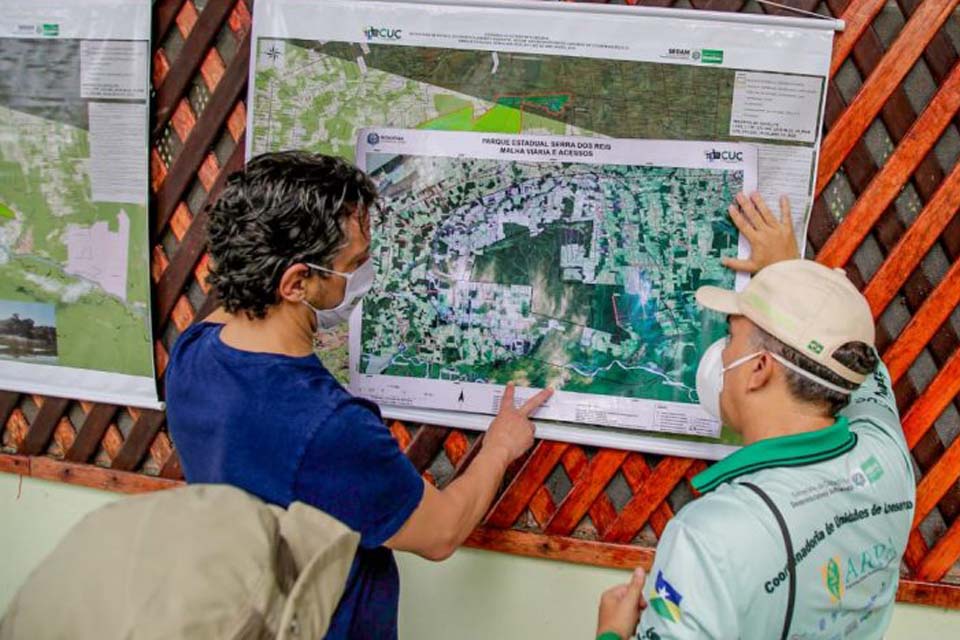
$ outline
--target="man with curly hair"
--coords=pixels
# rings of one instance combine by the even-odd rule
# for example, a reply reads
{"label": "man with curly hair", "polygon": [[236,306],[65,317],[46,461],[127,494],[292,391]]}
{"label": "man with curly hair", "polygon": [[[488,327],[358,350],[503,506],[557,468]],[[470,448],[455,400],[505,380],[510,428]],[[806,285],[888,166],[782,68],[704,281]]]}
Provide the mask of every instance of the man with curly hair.
{"label": "man with curly hair", "polygon": [[232,484],[282,507],[298,500],[326,512],[361,534],[360,547],[326,638],[396,638],[399,579],[391,549],[406,550],[435,561],[449,557],[476,526],[491,503],[507,466],[533,444],[533,426],[528,417],[551,395],[547,389],[516,409],[512,385],[507,388],[501,410],[487,431],[480,451],[466,472],[442,491],[423,480],[396,444],[374,404],[349,394],[322,365],[313,350],[315,332],[342,324],[374,280],[370,258],[370,210],[378,200],[375,186],[362,171],[338,158],[297,152],[259,155],[231,178],[209,213],[210,281],[223,304],[221,309],[183,333],[173,349],[166,372],[168,424],[189,482]]}

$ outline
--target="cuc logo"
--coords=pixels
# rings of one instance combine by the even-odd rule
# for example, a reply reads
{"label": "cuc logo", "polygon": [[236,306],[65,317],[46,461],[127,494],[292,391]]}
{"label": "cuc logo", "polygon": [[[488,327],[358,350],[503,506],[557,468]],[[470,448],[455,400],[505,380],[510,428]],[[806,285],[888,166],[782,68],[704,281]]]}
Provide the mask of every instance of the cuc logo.
{"label": "cuc logo", "polygon": [[743,161],[743,152],[739,151],[722,150],[724,151],[713,149],[715,150],[706,151],[705,156],[708,161],[715,161],[719,160],[741,162]]}
{"label": "cuc logo", "polygon": [[367,40],[381,39],[390,40],[400,40],[401,36],[402,30],[398,29],[394,29],[371,27],[365,28],[363,32]]}
{"label": "cuc logo", "polygon": [[378,144],[380,140],[380,136],[375,132],[370,132],[367,137],[367,141],[370,145],[374,145]]}

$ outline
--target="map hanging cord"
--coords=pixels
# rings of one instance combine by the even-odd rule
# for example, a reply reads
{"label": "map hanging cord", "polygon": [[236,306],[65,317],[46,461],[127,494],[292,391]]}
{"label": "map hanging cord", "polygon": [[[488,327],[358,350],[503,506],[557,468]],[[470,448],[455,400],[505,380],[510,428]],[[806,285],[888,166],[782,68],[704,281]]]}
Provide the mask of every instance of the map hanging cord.
{"label": "map hanging cord", "polygon": [[808,16],[825,20],[834,20],[834,18],[813,12],[772,1],[773,0],[757,0],[758,3]]}

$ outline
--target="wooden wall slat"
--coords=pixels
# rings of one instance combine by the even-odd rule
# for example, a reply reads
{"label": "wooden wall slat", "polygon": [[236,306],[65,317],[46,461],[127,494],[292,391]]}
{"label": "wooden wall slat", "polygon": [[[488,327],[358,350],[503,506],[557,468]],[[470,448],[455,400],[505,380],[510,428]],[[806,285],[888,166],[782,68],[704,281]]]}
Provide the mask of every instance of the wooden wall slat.
{"label": "wooden wall slat", "polygon": [[569,445],[563,443],[548,441],[541,441],[535,444],[533,452],[499,499],[493,506],[485,522],[488,526],[508,528],[515,522],[538,489],[548,477]]}
{"label": "wooden wall slat", "polygon": [[867,286],[864,293],[876,318],[886,308],[894,296],[935,242],[944,228],[957,214],[960,209],[960,164],[956,164],[935,195],[887,257],[884,263]]}
{"label": "wooden wall slat", "polygon": [[111,468],[121,471],[130,471],[137,467],[143,458],[165,420],[165,413],[160,411],[144,410],[136,420],[120,450],[112,461]]}
{"label": "wooden wall slat", "polygon": [[546,486],[541,486],[537,490],[533,497],[528,504],[527,508],[536,522],[536,526],[541,529],[551,518],[556,511],[557,507],[553,498]]}
{"label": "wooden wall slat", "polygon": [[483,526],[476,529],[465,542],[465,546],[490,550],[537,558],[561,559],[565,561],[620,569],[642,566],[649,569],[653,561],[653,551],[648,548],[622,544],[615,544],[558,536],[551,536],[509,529],[505,529]]}
{"label": "wooden wall slat", "polygon": [[70,402],[69,399],[54,397],[46,397],[36,417],[33,421],[26,436],[16,452],[23,455],[35,455],[42,452],[48,445],[59,420],[66,410]]}
{"label": "wooden wall slat", "polygon": [[[917,113],[906,90],[907,83],[903,82],[892,92],[880,112],[882,122],[895,144],[899,144],[917,118]],[[929,153],[919,164],[911,179],[912,184],[923,202],[928,202],[945,176],[945,171],[936,153]],[[875,69],[886,52],[877,32],[872,29],[867,31],[854,50],[854,61],[861,74],[868,75]],[[950,259],[960,258],[960,219],[949,224],[942,239],[942,245]],[[900,223],[891,208],[890,213],[883,216],[877,226],[877,236],[899,237]],[[922,271],[916,271],[907,282],[907,298],[911,298],[910,289],[930,290]],[[937,32],[930,44],[924,49],[923,57],[914,68],[919,72],[924,60],[932,58],[931,50],[936,42],[941,42],[945,36],[942,30]],[[957,344],[957,337],[953,335],[953,343]],[[918,306],[912,302],[914,308]]]}
{"label": "wooden wall slat", "polygon": [[30,475],[30,457],[26,456],[0,453],[0,473],[5,473],[21,475]]}
{"label": "wooden wall slat", "polygon": [[[941,369],[920,398],[915,402],[904,416],[902,421],[908,445],[913,448],[919,440],[960,391],[960,349],[950,359],[945,367]],[[960,474],[960,467],[956,468]]]}
{"label": "wooden wall slat", "polygon": [[186,234],[181,240],[177,253],[164,271],[157,285],[157,315],[161,318],[169,317],[181,293],[206,247],[206,236],[208,217],[207,206],[217,198],[222,190],[229,175],[242,169],[244,164],[244,149],[242,144],[236,144],[227,162],[219,173],[201,208],[196,214]]}
{"label": "wooden wall slat", "polygon": [[929,549],[922,536],[917,528],[913,528],[910,533],[908,539],[907,547],[904,554],[904,561],[908,568],[911,575],[915,575],[917,569],[929,551]]}
{"label": "wooden wall slat", "polygon": [[[602,490],[589,506],[587,511],[599,537],[602,539],[605,533],[618,515],[612,502]],[[562,457],[561,462],[569,478],[574,479],[574,486],[571,490],[576,490],[579,483],[587,480],[581,478],[587,468],[590,461],[581,447],[570,447]]]}
{"label": "wooden wall slat", "polygon": [[884,6],[888,0],[865,0],[867,1],[850,3],[839,17],[846,23],[843,31],[835,35],[830,72],[832,78],[847,59],[856,44],[860,39],[865,31],[869,29],[877,15]]}
{"label": "wooden wall slat", "polygon": [[152,28],[152,36],[154,49],[158,49],[160,43],[167,34],[174,22],[183,4],[187,0],[168,0],[154,3],[154,18]]}
{"label": "wooden wall slat", "polygon": [[960,555],[960,519],[957,519],[939,539],[923,560],[917,569],[916,574],[919,579],[930,581],[941,580]]}
{"label": "wooden wall slat", "polygon": [[15,392],[7,391],[0,391],[0,433],[3,429],[20,400],[20,394]]}
{"label": "wooden wall slat", "polygon": [[558,507],[557,511],[544,528],[545,534],[554,534],[567,535],[574,529],[603,491],[609,481],[616,473],[627,455],[626,451],[610,450],[602,450],[591,459],[578,477],[573,478],[573,487]]}
{"label": "wooden wall slat", "polygon": [[448,432],[446,428],[431,426],[422,426],[414,437],[406,453],[411,462],[418,472],[423,473],[437,454],[442,448]]}
{"label": "wooden wall slat", "polygon": [[907,372],[929,342],[937,330],[947,319],[960,303],[960,261],[956,261],[922,306],[913,316],[892,345],[883,355],[883,359],[888,367],[892,380],[896,384]]}
{"label": "wooden wall slat", "polygon": [[912,579],[901,580],[898,588],[897,599],[900,602],[919,604],[930,606],[956,609],[960,609],[960,585],[955,585],[944,583],[934,583]]}
{"label": "wooden wall slat", "polygon": [[187,188],[194,180],[199,169],[216,137],[223,127],[225,121],[246,88],[250,48],[250,34],[244,37],[237,54],[229,64],[215,92],[184,143],[183,147],[170,169],[170,173],[157,194],[155,212],[156,217],[154,227],[158,235],[162,232]]}
{"label": "wooden wall slat", "polygon": [[444,453],[453,467],[458,465],[460,461],[466,454],[470,446],[470,442],[461,431],[451,430],[444,441],[443,446]]}
{"label": "wooden wall slat", "polygon": [[899,85],[936,32],[950,16],[957,5],[958,0],[925,0],[900,32],[895,42],[881,62],[864,84],[836,125],[826,135],[821,148],[820,162],[816,185],[816,194],[820,195],[829,180],[836,172],[855,143],[861,138],[882,108],[887,98]]}
{"label": "wooden wall slat", "polygon": [[[633,493],[638,492],[652,472],[642,455],[633,453],[625,460],[621,470],[628,485]],[[664,501],[650,514],[649,521],[651,526],[659,537],[665,528],[667,523],[674,514],[668,502]],[[683,476],[688,479],[690,469]]]}
{"label": "wooden wall slat", "polygon": [[40,456],[32,456],[30,460],[30,473],[31,477],[80,485],[107,491],[134,494],[180,487],[184,485],[183,480],[172,480],[144,475],[144,474],[120,471],[98,467],[92,465],[71,463]]}
{"label": "wooden wall slat", "polygon": [[187,92],[203,60],[221,29],[236,0],[208,0],[195,25],[191,31],[178,57],[178,63],[172,67],[162,83],[156,90],[154,101],[156,106],[153,136],[159,136],[171,118],[180,100]]}
{"label": "wooden wall slat", "polygon": [[847,263],[881,216],[899,194],[904,185],[940,138],[944,130],[960,107],[960,64],[957,64],[928,106],[914,124],[879,172],[870,183],[817,256],[817,261],[832,267],[840,267]]}
{"label": "wooden wall slat", "polygon": [[456,465],[453,473],[450,479],[451,482],[461,476],[479,453],[482,448],[485,433],[480,433],[476,438],[468,450]]}
{"label": "wooden wall slat", "polygon": [[[949,35],[945,32],[946,28],[941,28],[924,51],[923,58],[936,84],[942,84],[944,80],[958,59],[958,54],[951,41]],[[905,16],[911,16],[924,0],[895,0]],[[960,114],[956,114],[953,122],[960,128]]]}
{"label": "wooden wall slat", "polygon": [[660,503],[664,501],[692,463],[690,459],[669,457],[662,460],[655,469],[653,474],[647,478],[640,490],[630,499],[621,512],[618,518],[611,526],[607,533],[606,541],[623,543],[629,542],[644,525]]}
{"label": "wooden wall slat", "polygon": [[954,441],[933,467],[927,470],[917,488],[914,522],[914,527],[918,526],[930,513],[946,492],[957,480],[960,475],[960,441]]}
{"label": "wooden wall slat", "polygon": [[179,456],[176,450],[174,450],[162,466],[158,475],[162,478],[177,480],[181,480],[185,478],[184,474]]}
{"label": "wooden wall slat", "polygon": [[75,439],[72,445],[65,453],[65,460],[73,462],[86,462],[94,455],[105,432],[119,409],[119,407],[113,405],[98,403],[90,411],[79,428]]}

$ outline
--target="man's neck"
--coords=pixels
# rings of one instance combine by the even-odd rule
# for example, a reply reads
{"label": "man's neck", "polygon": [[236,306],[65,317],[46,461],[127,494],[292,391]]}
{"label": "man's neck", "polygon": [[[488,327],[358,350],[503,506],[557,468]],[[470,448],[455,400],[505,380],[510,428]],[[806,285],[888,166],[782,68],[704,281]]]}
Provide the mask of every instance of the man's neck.
{"label": "man's neck", "polygon": [[761,440],[816,431],[834,424],[836,418],[818,414],[816,408],[806,404],[794,402],[791,398],[781,401],[769,402],[745,412],[748,417],[743,420],[741,434],[745,446]]}
{"label": "man's neck", "polygon": [[307,315],[281,304],[268,310],[266,317],[251,319],[242,313],[229,316],[220,334],[221,340],[229,346],[240,350],[261,353],[271,353],[295,357],[303,357],[313,353],[313,331]]}

